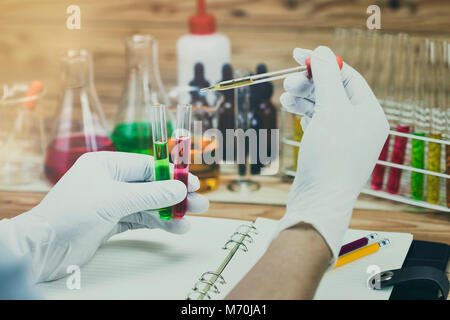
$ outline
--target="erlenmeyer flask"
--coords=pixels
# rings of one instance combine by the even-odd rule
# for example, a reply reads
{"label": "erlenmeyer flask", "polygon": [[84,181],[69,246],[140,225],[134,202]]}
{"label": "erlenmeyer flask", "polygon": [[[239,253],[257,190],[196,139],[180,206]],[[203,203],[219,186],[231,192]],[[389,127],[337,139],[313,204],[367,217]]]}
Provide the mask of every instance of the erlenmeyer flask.
{"label": "erlenmeyer flask", "polygon": [[45,172],[48,180],[52,183],[56,183],[70,168],[81,155],[87,152],[98,151],[115,151],[114,146],[110,138],[106,122],[94,85],[91,55],[85,50],[69,50],[62,58],[62,85],[60,99],[53,136],[48,146],[45,163]]}
{"label": "erlenmeyer flask", "polygon": [[0,89],[0,185],[4,186],[25,185],[36,181],[41,178],[45,146],[45,141],[41,111],[37,106],[45,92],[43,84],[39,81],[33,81],[31,84],[25,83],[4,84]]}
{"label": "erlenmeyer flask", "polygon": [[[170,105],[160,77],[158,66],[158,49],[157,40],[153,37],[149,35],[141,35],[137,34],[125,39],[126,48],[127,70],[126,81],[119,105],[115,128],[111,136],[118,151],[148,154],[153,154],[153,143],[149,111],[151,105],[159,104]],[[167,122],[168,136],[171,137],[173,129],[172,118],[171,113],[167,109]]]}

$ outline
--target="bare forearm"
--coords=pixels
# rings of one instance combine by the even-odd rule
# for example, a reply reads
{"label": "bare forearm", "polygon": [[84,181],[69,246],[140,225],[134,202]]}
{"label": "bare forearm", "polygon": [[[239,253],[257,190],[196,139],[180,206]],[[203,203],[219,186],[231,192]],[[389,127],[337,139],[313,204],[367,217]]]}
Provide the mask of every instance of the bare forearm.
{"label": "bare forearm", "polygon": [[323,239],[320,235],[312,226],[305,224],[299,224],[289,229],[282,231],[278,237],[273,241],[268,250],[260,260],[240,282],[226,298],[230,299],[312,299],[323,275],[329,264],[331,259],[331,252]]}

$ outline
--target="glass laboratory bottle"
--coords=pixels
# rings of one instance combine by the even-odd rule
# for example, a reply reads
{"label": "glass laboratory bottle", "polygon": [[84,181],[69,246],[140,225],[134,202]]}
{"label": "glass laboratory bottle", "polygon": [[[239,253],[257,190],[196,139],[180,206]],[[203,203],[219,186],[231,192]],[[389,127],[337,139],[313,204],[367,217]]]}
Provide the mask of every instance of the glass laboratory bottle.
{"label": "glass laboratory bottle", "polygon": [[210,156],[214,158],[218,145],[217,141],[205,135],[206,130],[213,128],[212,117],[214,109],[211,107],[206,95],[200,93],[200,89],[209,86],[209,82],[205,78],[203,63],[197,63],[194,68],[194,78],[189,84],[192,88],[191,94],[192,114],[192,120],[194,121],[193,130],[193,134],[191,138],[191,159],[190,172],[197,176],[200,181],[200,187],[199,192],[211,191],[217,189],[220,170],[219,164],[215,162],[209,164],[205,163],[204,158]]}
{"label": "glass laboratory bottle", "polygon": [[[156,39],[149,35],[142,35],[138,34],[125,38],[126,52],[126,63],[127,67],[126,82],[120,100],[118,113],[116,119],[116,124],[112,135],[112,139],[118,151],[147,154],[153,154],[153,142],[149,111],[149,106],[160,103],[168,105],[168,99],[161,80],[157,60],[158,45]],[[168,112],[168,121],[167,126],[169,138],[172,134],[173,128],[171,120],[170,112]]]}
{"label": "glass laboratory bottle", "polygon": [[110,138],[107,125],[94,85],[91,54],[85,50],[69,50],[62,58],[62,85],[59,103],[53,135],[47,148],[45,163],[45,173],[48,180],[54,184],[65,174],[83,153],[97,151],[115,151],[114,146]]}
{"label": "glass laboratory bottle", "polygon": [[[235,162],[232,156],[231,159],[227,159],[227,151],[226,130],[228,129],[235,130],[235,117],[234,96],[235,90],[227,90],[222,92],[223,100],[219,107],[217,111],[218,128],[221,132],[223,137],[222,152],[222,158],[224,161]],[[222,81],[232,80],[233,76],[233,72],[231,64],[225,64],[222,69]]]}
{"label": "glass laboratory bottle", "polygon": [[5,186],[12,186],[25,185],[31,183],[40,179],[43,171],[42,165],[45,151],[45,145],[44,128],[41,109],[37,106],[45,93],[43,84],[39,81],[33,81],[31,84],[25,83],[3,84],[0,89],[0,185]]}
{"label": "glass laboratory bottle", "polygon": [[[230,182],[227,186],[229,190],[243,194],[247,194],[257,190],[260,188],[260,184],[251,180],[251,164],[255,159],[257,148],[256,141],[249,135],[242,138],[237,137],[235,141],[236,143],[236,159],[239,178]],[[251,93],[250,91],[251,87],[247,86],[245,87],[235,88],[235,99],[236,129],[242,132],[249,130],[251,124],[249,115],[251,107],[250,99]],[[250,73],[245,69],[239,69],[235,71],[234,78],[240,78],[248,76]]]}
{"label": "glass laboratory bottle", "polygon": [[[273,160],[272,155],[272,130],[277,128],[277,111],[271,100],[274,92],[273,83],[268,82],[252,86],[250,101],[251,106],[250,115],[250,127],[257,130],[258,136],[258,156],[257,163],[251,165],[251,174],[260,174],[265,162],[269,159]],[[260,139],[259,130],[267,130],[267,150],[259,150],[262,145],[259,140]],[[262,74],[268,72],[266,65],[260,63],[257,67],[257,74]],[[267,159],[261,159],[261,155],[267,157]]]}

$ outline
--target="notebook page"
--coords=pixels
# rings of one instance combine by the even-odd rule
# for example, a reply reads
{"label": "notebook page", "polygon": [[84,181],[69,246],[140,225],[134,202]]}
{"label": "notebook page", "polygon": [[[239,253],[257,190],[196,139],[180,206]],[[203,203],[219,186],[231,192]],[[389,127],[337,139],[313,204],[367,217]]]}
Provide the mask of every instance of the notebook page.
{"label": "notebook page", "polygon": [[259,234],[250,233],[255,242],[249,244],[249,241],[245,241],[248,251],[238,250],[232,260],[224,271],[223,276],[227,283],[223,286],[219,286],[220,294],[215,294],[211,295],[213,299],[223,299],[253,267],[263,255],[266,251],[272,240],[272,238],[278,224],[278,220],[273,220],[261,218],[258,218],[254,224]]}
{"label": "notebook page", "polygon": [[[383,271],[401,268],[411,245],[413,238],[411,234],[403,233],[378,232],[380,241],[383,238],[388,238],[391,242],[390,246],[380,248],[377,252],[345,265],[333,270],[328,271],[324,276],[315,295],[315,299],[319,300],[328,299],[335,299],[344,300],[348,299],[363,300],[388,300],[393,287],[381,290],[370,290],[367,285],[367,280],[376,273],[373,270]],[[345,237],[344,244],[366,236],[375,231],[348,230]]]}
{"label": "notebook page", "polygon": [[93,259],[81,269],[81,290],[68,290],[66,284],[67,278],[37,285],[44,297],[50,299],[185,299],[197,280],[203,272],[216,270],[226,256],[226,251],[221,249],[230,236],[244,222],[236,220],[196,217],[188,217],[192,228],[186,235],[174,235],[161,230],[138,230],[126,232],[112,237],[106,244],[101,247]]}
{"label": "notebook page", "polygon": [[[398,233],[377,232],[379,235],[379,239],[388,238],[391,240],[391,245],[387,247],[381,248],[378,252],[333,270],[328,271],[324,276],[315,295],[315,299],[345,300],[346,299],[364,299],[385,300],[389,299],[392,289],[378,290],[371,290],[366,286],[367,279],[376,273],[367,273],[368,266],[378,266],[380,271],[401,268],[406,256],[412,241],[412,234]],[[258,245],[248,244],[249,252],[247,253],[240,251],[224,272],[224,277],[228,282],[219,296],[213,296],[213,298],[224,298],[232,289],[251,269],[262,256],[270,243],[271,237],[264,236],[258,240]],[[277,225],[277,221],[263,219],[259,219],[255,222],[257,227],[265,235],[273,234]],[[348,230],[345,236],[344,244],[368,235],[375,231],[352,230]],[[273,290],[283,290],[281,286]],[[277,276],[275,272],[270,276]]]}

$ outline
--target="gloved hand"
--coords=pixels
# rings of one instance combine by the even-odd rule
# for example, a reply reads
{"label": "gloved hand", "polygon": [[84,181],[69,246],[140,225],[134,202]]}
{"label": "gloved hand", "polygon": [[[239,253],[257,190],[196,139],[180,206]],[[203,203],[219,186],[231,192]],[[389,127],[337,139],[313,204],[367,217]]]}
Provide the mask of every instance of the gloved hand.
{"label": "gloved hand", "polygon": [[100,246],[113,235],[131,229],[150,228],[160,228],[172,233],[182,234],[189,230],[189,224],[186,219],[176,220],[161,220],[158,213],[152,210],[172,206],[182,201],[188,192],[188,211],[192,213],[202,213],[208,209],[209,203],[206,198],[193,192],[199,189],[200,184],[197,176],[189,175],[188,191],[182,182],[176,180],[162,181],[154,181],[154,165],[152,157],[144,155],[113,152],[97,152],[84,154],[49,192],[39,205],[29,211],[10,220],[0,220],[0,242],[4,242],[16,255],[23,256],[29,255],[32,262],[32,270],[36,281],[48,281],[65,276],[67,267],[71,265],[81,266],[90,260]]}
{"label": "gloved hand", "polygon": [[304,133],[299,152],[297,173],[289,195],[286,213],[279,224],[279,232],[301,222],[310,224],[321,234],[333,254],[333,258],[337,257],[350,220],[354,204],[361,190],[369,178],[388,135],[389,126],[383,111],[372,91],[362,76],[345,62],[341,72],[338,66],[334,53],[327,47],[319,47],[313,51],[298,49],[294,49],[294,57],[299,64],[304,64],[306,58],[311,57],[313,79],[308,79],[305,73],[294,74],[285,79],[284,85],[286,92],[281,96],[282,106],[292,112],[305,115],[301,120]]}

